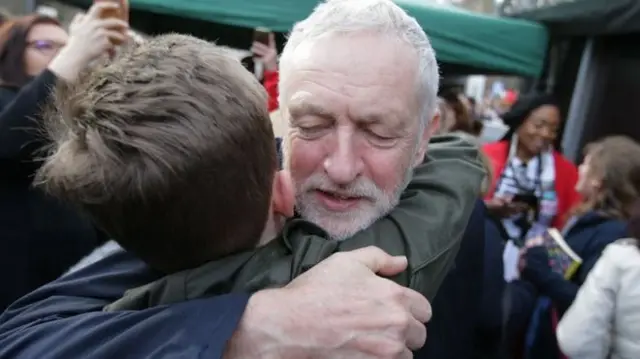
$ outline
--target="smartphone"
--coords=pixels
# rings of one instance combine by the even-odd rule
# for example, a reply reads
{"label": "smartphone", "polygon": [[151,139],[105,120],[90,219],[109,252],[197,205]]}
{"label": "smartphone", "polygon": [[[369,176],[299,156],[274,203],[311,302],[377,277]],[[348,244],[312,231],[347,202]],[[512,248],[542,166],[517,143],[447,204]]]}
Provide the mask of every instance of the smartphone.
{"label": "smartphone", "polygon": [[[124,21],[128,23],[129,21],[129,4],[128,0],[94,0],[94,3],[105,2],[113,2],[118,4],[120,8],[114,9],[109,9],[103,10],[101,14],[100,13],[100,18],[104,19],[111,18],[116,18]],[[121,45],[121,41],[112,40],[113,45]]]}
{"label": "smartphone", "polygon": [[533,194],[515,194],[511,201],[513,203],[523,203],[527,205],[532,208],[533,208],[537,207],[538,203],[538,197]]}
{"label": "smartphone", "polygon": [[268,46],[270,41],[269,40],[271,32],[271,30],[266,28],[259,27],[254,30],[253,40],[254,42],[258,42]]}
{"label": "smartphone", "polygon": [[119,5],[119,9],[108,9],[104,11],[99,16],[104,19],[109,18],[117,18],[129,23],[129,0],[94,0],[94,3],[105,2],[113,2]]}

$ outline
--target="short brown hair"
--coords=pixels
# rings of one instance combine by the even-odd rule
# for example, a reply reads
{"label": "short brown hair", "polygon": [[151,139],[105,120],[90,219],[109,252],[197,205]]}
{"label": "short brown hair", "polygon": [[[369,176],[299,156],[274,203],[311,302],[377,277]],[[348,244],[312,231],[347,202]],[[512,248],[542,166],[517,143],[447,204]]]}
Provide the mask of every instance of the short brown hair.
{"label": "short brown hair", "polygon": [[640,144],[625,136],[610,136],[585,146],[585,154],[589,156],[589,173],[596,176],[602,181],[598,192],[579,207],[578,214],[593,210],[613,218],[628,220],[631,216],[633,204],[640,198]]}
{"label": "short brown hair", "polygon": [[30,77],[26,72],[24,59],[24,55],[28,45],[27,38],[30,31],[35,25],[42,24],[52,24],[60,26],[58,20],[47,16],[39,15],[31,15],[10,19],[0,25],[0,85],[19,88],[23,86],[30,81]]}
{"label": "short brown hair", "polygon": [[274,138],[266,104],[266,94],[256,79],[222,49],[208,42],[184,35],[166,35],[157,37],[127,50],[108,65],[84,76],[74,84],[57,89],[54,110],[48,122],[47,132],[54,144],[36,180],[48,193],[78,206],[92,216],[100,226],[126,249],[136,254],[157,270],[169,272],[190,268],[231,253],[252,248],[258,243],[268,217],[273,179],[277,164]]}

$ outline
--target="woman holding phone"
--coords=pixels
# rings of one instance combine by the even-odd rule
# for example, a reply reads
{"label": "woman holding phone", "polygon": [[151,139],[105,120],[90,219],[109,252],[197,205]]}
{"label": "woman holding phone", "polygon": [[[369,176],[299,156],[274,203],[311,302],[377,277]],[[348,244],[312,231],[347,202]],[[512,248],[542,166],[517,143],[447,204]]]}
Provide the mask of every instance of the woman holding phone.
{"label": "woman holding phone", "polygon": [[6,21],[0,29],[0,111],[13,100],[21,88],[42,72],[68,40],[68,35],[57,20],[46,16],[36,15],[19,17]]}
{"label": "woman holding phone", "polygon": [[69,36],[54,19],[37,17],[11,21],[2,27],[0,38],[0,66],[3,70],[0,80],[11,97],[0,112],[0,281],[4,285],[0,297],[0,312],[16,299],[38,287],[56,278],[100,243],[101,237],[92,224],[73,210],[64,206],[32,186],[32,178],[39,165],[37,161],[39,150],[47,144],[38,134],[38,129],[42,121],[41,110],[47,103],[56,84],[62,82],[72,83],[95,60],[114,49],[116,43],[126,41],[127,22],[114,18],[102,18],[102,12],[119,7],[113,3],[100,3],[93,6],[86,15],[77,17],[72,23]]}
{"label": "woman holding phone", "polygon": [[526,237],[535,236],[548,227],[561,228],[569,212],[579,201],[579,196],[575,189],[578,178],[577,167],[555,150],[554,143],[561,128],[561,117],[559,107],[549,95],[535,95],[521,97],[502,118],[510,129],[501,141],[484,145],[482,149],[492,163],[494,175],[485,202],[490,213],[502,222],[508,236],[518,247],[523,244]]}

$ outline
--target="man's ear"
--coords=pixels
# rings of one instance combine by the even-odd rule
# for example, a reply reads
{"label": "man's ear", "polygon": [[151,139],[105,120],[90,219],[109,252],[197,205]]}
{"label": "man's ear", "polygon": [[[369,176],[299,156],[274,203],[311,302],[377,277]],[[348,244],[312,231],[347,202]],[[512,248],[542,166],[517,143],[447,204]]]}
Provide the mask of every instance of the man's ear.
{"label": "man's ear", "polygon": [[421,137],[418,151],[416,152],[413,164],[413,167],[416,167],[424,162],[425,157],[429,141],[439,128],[440,124],[440,115],[438,110],[435,114],[429,123],[424,129]]}
{"label": "man's ear", "polygon": [[289,218],[289,217],[293,217],[295,200],[293,184],[289,171],[283,170],[276,172],[274,176],[272,195],[272,204],[271,209],[273,213]]}

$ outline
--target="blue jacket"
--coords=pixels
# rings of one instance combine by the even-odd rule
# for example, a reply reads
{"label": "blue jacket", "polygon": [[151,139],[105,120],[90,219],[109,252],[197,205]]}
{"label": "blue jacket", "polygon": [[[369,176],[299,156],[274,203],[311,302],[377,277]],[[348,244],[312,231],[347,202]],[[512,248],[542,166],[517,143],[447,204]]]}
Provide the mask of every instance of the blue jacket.
{"label": "blue jacket", "polygon": [[33,187],[33,177],[42,162],[36,160],[40,154],[37,150],[46,144],[39,135],[38,126],[42,121],[39,115],[40,110],[50,97],[51,90],[58,78],[51,72],[46,70],[23,88],[18,96],[9,89],[0,87],[0,284],[0,312],[4,311],[15,300],[62,275],[67,269],[98,246],[105,239],[94,227],[89,220],[80,215],[72,208],[47,195],[39,189]]}
{"label": "blue jacket", "polygon": [[226,342],[235,330],[250,296],[242,294],[232,294],[133,312],[101,312],[102,307],[120,297],[126,289],[138,286],[159,278],[159,274],[151,271],[142,262],[126,252],[119,252],[76,272],[68,275],[40,288],[11,305],[0,318],[0,359],[61,359],[194,358],[221,358]]}
{"label": "blue jacket", "polygon": [[566,243],[582,258],[583,263],[570,281],[565,280],[562,276],[552,271],[548,264],[549,260],[545,250],[541,247],[535,248],[527,252],[526,259],[527,264],[522,274],[522,278],[533,284],[540,293],[550,298],[562,313],[571,305],[580,287],[599,258],[606,246],[616,240],[627,236],[627,225],[624,221],[608,218],[594,212],[589,212],[579,218],[568,230],[565,234]]}

